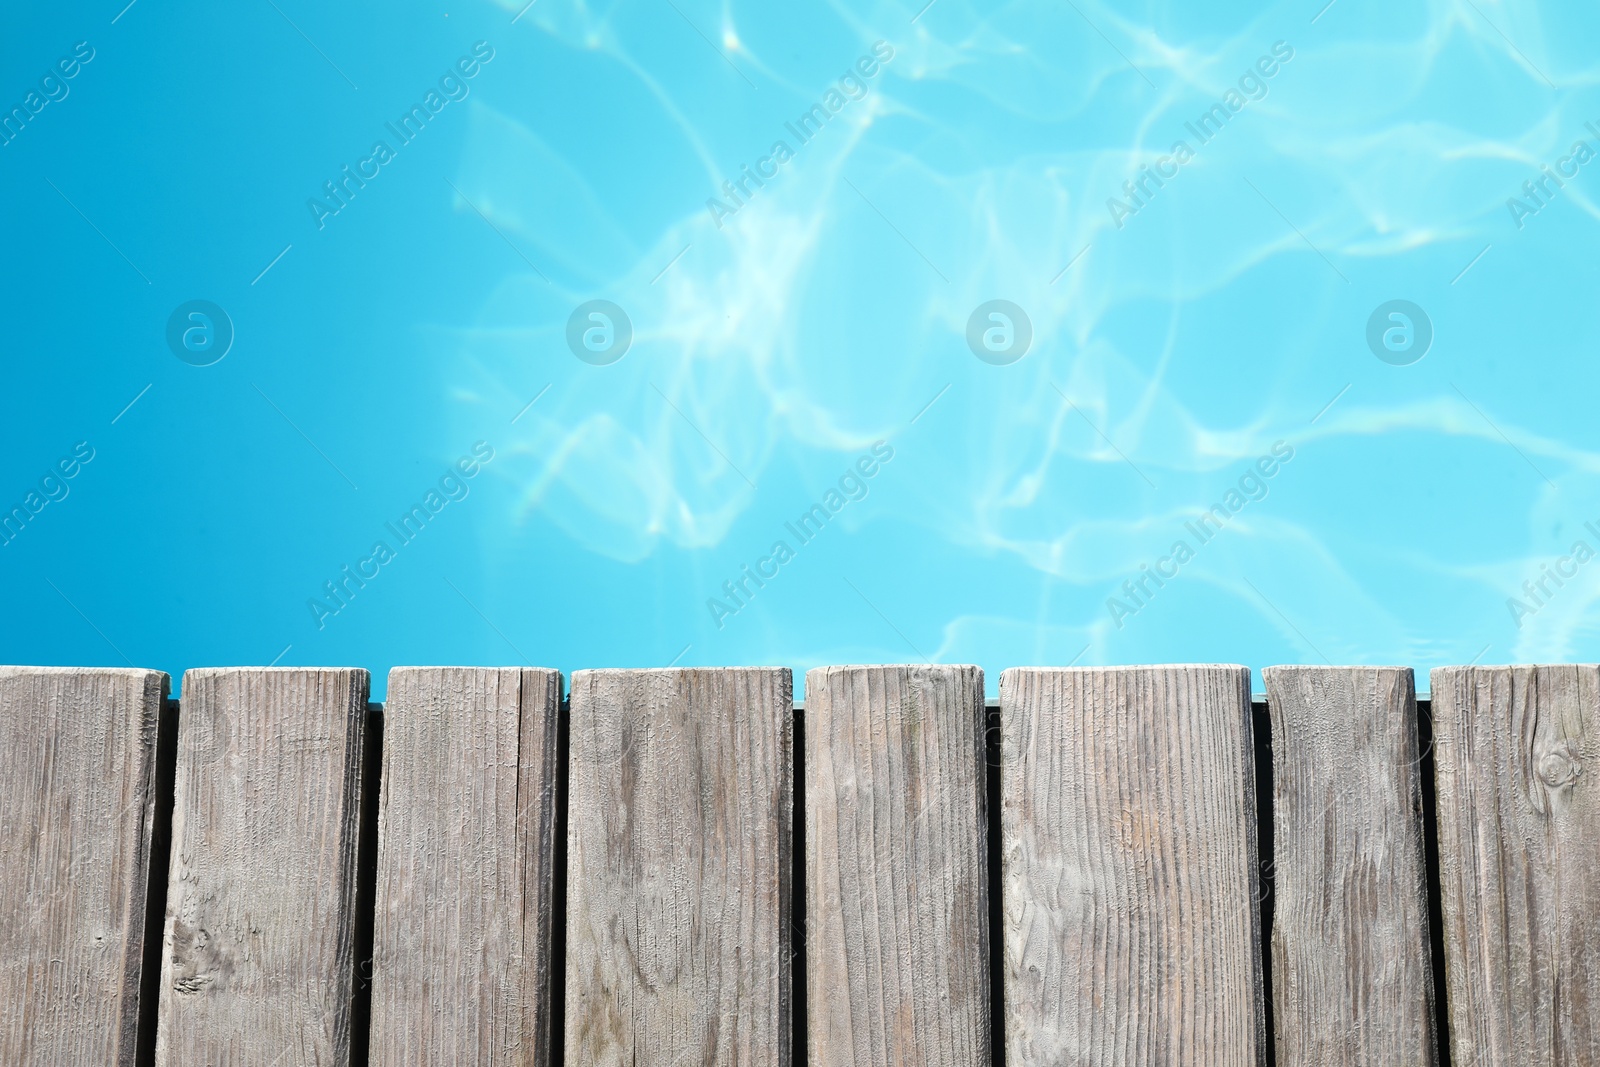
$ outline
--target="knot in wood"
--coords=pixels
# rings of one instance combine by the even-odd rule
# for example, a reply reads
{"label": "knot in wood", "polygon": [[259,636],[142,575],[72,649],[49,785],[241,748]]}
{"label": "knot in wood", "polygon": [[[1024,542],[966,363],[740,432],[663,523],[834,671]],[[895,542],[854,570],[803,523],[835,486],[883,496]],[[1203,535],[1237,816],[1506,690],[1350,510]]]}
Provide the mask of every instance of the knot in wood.
{"label": "knot in wood", "polygon": [[1539,777],[1549,789],[1558,789],[1572,783],[1582,772],[1582,765],[1567,742],[1562,742],[1540,758],[1537,769]]}

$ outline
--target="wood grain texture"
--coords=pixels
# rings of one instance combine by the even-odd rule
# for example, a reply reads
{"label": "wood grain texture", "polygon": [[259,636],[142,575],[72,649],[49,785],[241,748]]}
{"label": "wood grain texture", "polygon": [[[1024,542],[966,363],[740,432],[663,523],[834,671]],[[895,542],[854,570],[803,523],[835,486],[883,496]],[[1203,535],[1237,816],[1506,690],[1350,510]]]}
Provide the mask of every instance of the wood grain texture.
{"label": "wood grain texture", "polygon": [[1434,669],[1431,682],[1436,761],[1438,827],[1452,1056],[1455,1065],[1572,1065],[1600,1063],[1600,759],[1600,666],[1456,667]]}
{"label": "wood grain texture", "polygon": [[981,668],[958,666],[825,667],[808,672],[805,755],[807,1028],[811,1064],[873,1067],[988,1067],[991,1061],[990,1033],[984,685]]}
{"label": "wood grain texture", "polygon": [[1433,977],[1429,938],[1414,682],[1410,668],[1284,666],[1263,670],[1273,731],[1275,908],[1272,929],[1274,1021],[1278,1067],[1429,1067],[1436,1063]]}
{"label": "wood grain texture", "polygon": [[572,678],[565,1062],[586,1067],[787,1066],[791,1059],[790,954],[793,762],[792,679],[788,669],[580,670]]}
{"label": "wood grain texture", "polygon": [[374,948],[371,1058],[374,1067],[428,1067],[432,1065],[509,1065],[543,1067],[550,1062],[551,956],[557,785],[557,732],[560,697],[560,672],[534,669],[404,668],[391,671],[385,712]]}
{"label": "wood grain texture", "polygon": [[1007,1063],[1012,1067],[1258,1066],[1265,1052],[1249,670],[1244,667],[1199,665],[1138,668],[1012,669],[1002,674],[1002,871]]}
{"label": "wood grain texture", "polygon": [[155,785],[158,725],[170,682],[166,674],[143,670],[0,667],[0,1064],[37,1067],[133,1067],[139,1018],[147,879],[157,802]]}
{"label": "wood grain texture", "polygon": [[267,669],[207,669],[188,671],[183,683],[156,1063],[161,1067],[240,1064],[346,1067],[350,1058],[356,880],[368,679],[363,670]]}

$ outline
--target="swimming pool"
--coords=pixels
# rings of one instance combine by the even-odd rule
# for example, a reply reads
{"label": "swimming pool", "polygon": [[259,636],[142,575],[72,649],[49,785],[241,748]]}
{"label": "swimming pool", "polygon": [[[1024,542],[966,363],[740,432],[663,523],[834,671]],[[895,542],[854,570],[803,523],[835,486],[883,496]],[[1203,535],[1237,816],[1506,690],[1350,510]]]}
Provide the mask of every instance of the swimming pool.
{"label": "swimming pool", "polygon": [[1184,661],[1438,664],[1594,658],[1600,514],[1591,396],[1600,103],[1591,72],[1600,19],[1567,5],[1471,2],[1401,10],[1366,0],[1271,5],[873,3],[775,6],[691,1],[318,7],[282,0],[219,8],[114,2],[103,10],[14,12],[2,41],[7,414],[0,476],[3,661],[42,664],[350,664],[381,672],[398,663],[520,663],[559,667],[940,661],[982,664],[992,693],[1004,666]]}

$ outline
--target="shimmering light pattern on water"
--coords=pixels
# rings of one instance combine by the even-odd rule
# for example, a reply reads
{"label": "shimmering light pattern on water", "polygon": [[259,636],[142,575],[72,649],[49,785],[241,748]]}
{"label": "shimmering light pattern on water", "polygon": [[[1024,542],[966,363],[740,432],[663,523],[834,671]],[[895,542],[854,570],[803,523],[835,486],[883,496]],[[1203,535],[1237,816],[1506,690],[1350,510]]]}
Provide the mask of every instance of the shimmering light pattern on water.
{"label": "shimmering light pattern on water", "polygon": [[284,0],[223,6],[114,1],[106,7],[9,11],[0,39],[6,398],[0,503],[11,514],[0,555],[4,662],[145,665],[529,663],[559,667],[934,661],[1006,665],[1183,661],[1449,663],[1594,658],[1600,613],[1600,455],[1593,426],[1600,16],[1582,5],[1352,0],[1271,6],[1082,3],[791,5],[665,0],[318,6]]}

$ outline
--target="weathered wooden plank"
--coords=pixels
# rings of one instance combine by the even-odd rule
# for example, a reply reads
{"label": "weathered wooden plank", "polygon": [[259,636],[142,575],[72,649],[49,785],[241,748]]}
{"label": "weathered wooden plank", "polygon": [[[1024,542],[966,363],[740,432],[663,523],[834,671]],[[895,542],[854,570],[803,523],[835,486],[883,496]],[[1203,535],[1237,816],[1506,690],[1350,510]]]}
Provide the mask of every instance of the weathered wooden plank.
{"label": "weathered wooden plank", "polygon": [[1265,1053],[1249,671],[1241,666],[1197,666],[1009,670],[1002,675],[1002,868],[1007,1064],[1090,1067],[1258,1065]]}
{"label": "weathered wooden plank", "polygon": [[565,1062],[593,1067],[757,1065],[787,1067],[791,1058],[790,953],[793,765],[792,680],[788,669],[580,670],[572,678]]}
{"label": "weathered wooden plank", "polygon": [[1430,951],[1414,684],[1411,668],[1282,666],[1264,669],[1273,738],[1275,907],[1272,928],[1274,1023],[1278,1067],[1428,1067],[1436,1062],[1433,977]]}
{"label": "weathered wooden plank", "polygon": [[821,668],[808,672],[805,755],[807,1028],[810,1063],[892,1067],[986,1067],[991,1061],[990,1036],[984,685],[981,668],[966,666],[867,666]]}
{"label": "weathered wooden plank", "polygon": [[157,806],[156,781],[158,727],[170,680],[164,673],[143,670],[0,667],[0,1064],[39,1067],[133,1067],[140,1008],[147,879]]}
{"label": "weathered wooden plank", "polygon": [[1440,865],[1453,1063],[1458,1064],[1576,1065],[1600,1063],[1600,783],[1595,772],[1600,766],[1600,666],[1447,667],[1431,671],[1435,747]]}
{"label": "weathered wooden plank", "polygon": [[550,1062],[551,927],[553,907],[560,673],[536,669],[402,668],[390,672],[385,713],[374,946],[371,1064],[375,1067],[514,1064],[541,1067]]}
{"label": "weathered wooden plank", "polygon": [[346,1066],[350,1060],[356,881],[369,675],[360,669],[205,669],[186,672],[183,686],[157,1049],[158,1067],[189,1067],[201,1064],[281,1064]]}

